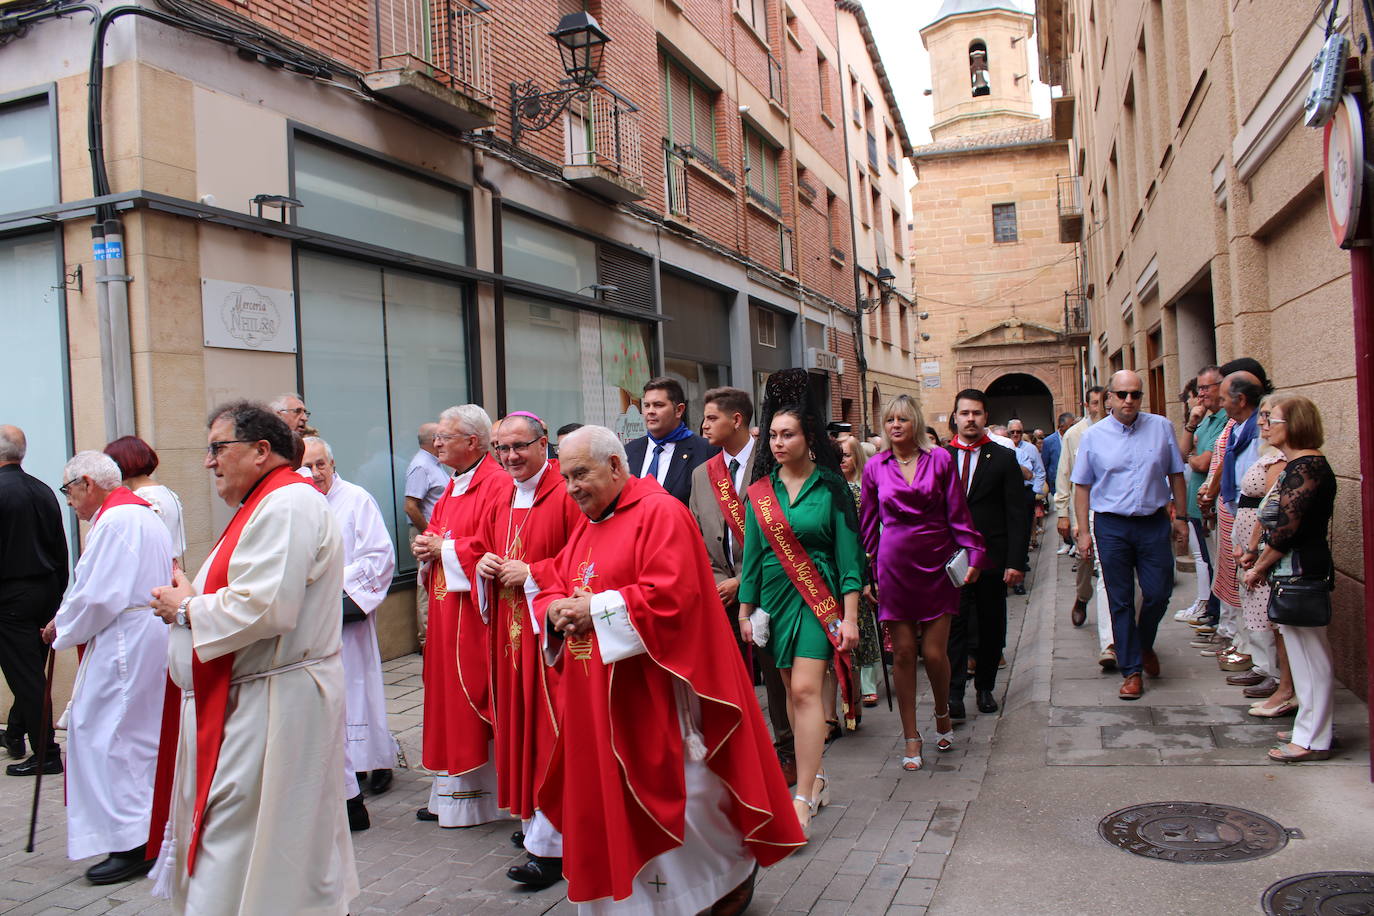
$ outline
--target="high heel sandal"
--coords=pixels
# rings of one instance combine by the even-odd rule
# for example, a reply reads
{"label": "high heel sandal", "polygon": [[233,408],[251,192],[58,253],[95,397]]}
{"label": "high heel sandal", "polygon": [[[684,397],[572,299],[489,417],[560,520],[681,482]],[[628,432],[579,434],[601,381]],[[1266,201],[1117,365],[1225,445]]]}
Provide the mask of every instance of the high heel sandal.
{"label": "high heel sandal", "polygon": [[923,750],[923,740],[919,732],[916,736],[904,738],[908,745],[912,742],[916,742],[918,746],[916,755],[904,755],[901,760],[902,767],[905,771],[912,772],[919,771],[923,765],[923,760],[921,751]]}
{"label": "high heel sandal", "polygon": [[[794,812],[798,819],[804,839],[809,839],[810,833],[810,822],[816,811],[816,805],[811,800],[804,796],[798,794],[793,796],[794,806]],[[797,810],[796,802],[802,802],[804,807],[805,816]]]}
{"label": "high heel sandal", "polygon": [[[952,751],[954,747],[954,734],[948,708],[944,714],[936,713],[936,745],[937,751],[944,753]],[[941,730],[938,723],[942,718],[947,724],[947,730]]]}
{"label": "high heel sandal", "polygon": [[816,791],[813,782],[813,791],[815,800],[812,814],[829,804],[828,776],[823,773],[818,773],[815,778],[821,783],[820,791]]}

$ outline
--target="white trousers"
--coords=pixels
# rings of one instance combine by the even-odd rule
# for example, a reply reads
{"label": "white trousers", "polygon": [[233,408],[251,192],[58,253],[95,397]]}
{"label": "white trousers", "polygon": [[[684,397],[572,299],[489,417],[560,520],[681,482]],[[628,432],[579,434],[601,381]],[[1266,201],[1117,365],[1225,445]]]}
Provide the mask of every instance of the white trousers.
{"label": "white trousers", "polygon": [[1230,639],[1239,638],[1246,629],[1243,620],[1241,610],[1222,600],[1220,602],[1219,621],[1217,625],[1217,633],[1223,637]]}
{"label": "white trousers", "polygon": [[1293,728],[1292,743],[1314,750],[1329,750],[1332,738],[1334,695],[1333,669],[1326,627],[1297,627],[1281,625],[1281,632],[1284,640],[1299,708]]}
{"label": "white trousers", "polygon": [[536,809],[532,818],[522,820],[523,844],[525,850],[533,856],[561,858],[563,854],[563,842],[561,833],[555,828],[541,810]]}
{"label": "white trousers", "polygon": [[1211,592],[1212,570],[1204,559],[1201,544],[1198,538],[1196,529],[1190,519],[1188,524],[1190,553],[1194,561],[1196,573],[1196,601],[1204,604],[1209,600]]}
{"label": "white trousers", "polygon": [[[1105,578],[1102,574],[1092,521],[1092,516],[1090,512],[1090,531],[1093,537],[1093,551],[1092,562],[1095,573],[1094,598],[1100,651],[1104,651],[1114,642],[1111,613],[1106,592]],[[1079,562],[1084,562],[1080,556]]]}
{"label": "white trousers", "polygon": [[489,748],[489,760],[480,767],[460,775],[450,775],[445,772],[436,773],[433,779],[428,807],[429,811],[437,815],[440,827],[468,827],[490,822],[503,817],[496,800],[497,779]]}

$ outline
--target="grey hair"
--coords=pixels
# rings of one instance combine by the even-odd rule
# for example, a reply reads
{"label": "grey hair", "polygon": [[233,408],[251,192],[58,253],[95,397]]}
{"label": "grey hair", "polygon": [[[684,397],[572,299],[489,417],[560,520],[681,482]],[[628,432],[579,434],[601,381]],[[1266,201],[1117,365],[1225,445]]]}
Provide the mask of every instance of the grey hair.
{"label": "grey hair", "polygon": [[17,427],[5,425],[0,425],[0,462],[22,462],[26,454],[26,440],[22,431]]}
{"label": "grey hair", "polygon": [[289,399],[294,399],[300,401],[304,405],[304,400],[299,393],[289,392],[279,395],[271,401],[269,406],[273,412],[279,412],[285,409],[286,403]]}
{"label": "grey hair", "polygon": [[417,435],[417,440],[419,445],[428,445],[433,443],[434,437],[437,431],[437,424],[433,422],[427,422],[420,425]]}
{"label": "grey hair", "polygon": [[66,464],[63,471],[64,483],[68,483],[86,476],[97,486],[104,490],[111,491],[117,489],[122,484],[122,475],[116,462],[109,456],[100,451],[84,450],[76,453]]}
{"label": "grey hair", "polygon": [[329,460],[334,461],[334,454],[331,447],[328,442],[319,437],[312,436],[303,437],[303,442],[306,447],[314,443],[322,445]]}
{"label": "grey hair", "polygon": [[591,459],[599,463],[609,463],[611,456],[618,457],[623,467],[628,467],[628,461],[623,443],[614,431],[603,426],[585,425],[563,437],[560,443],[560,449],[565,449],[571,444],[575,444],[584,438],[588,440],[586,444]]}
{"label": "grey hair", "polygon": [[470,403],[447,408],[439,416],[440,422],[454,423],[464,434],[478,436],[480,451],[487,452],[490,447],[490,437],[492,422],[488,413],[479,405]]}

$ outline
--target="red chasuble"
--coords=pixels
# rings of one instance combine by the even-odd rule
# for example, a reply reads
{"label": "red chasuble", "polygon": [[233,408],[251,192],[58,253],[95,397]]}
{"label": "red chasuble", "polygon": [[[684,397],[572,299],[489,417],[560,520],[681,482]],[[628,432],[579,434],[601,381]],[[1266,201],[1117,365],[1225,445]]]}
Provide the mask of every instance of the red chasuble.
{"label": "red chasuble", "polygon": [[456,551],[468,577],[485,589],[491,636],[492,705],[495,716],[495,760],[498,779],[498,806],[523,819],[532,817],[536,806],[535,793],[543,777],[556,735],[555,721],[557,672],[544,663],[539,633],[534,630],[523,587],[508,588],[495,581],[477,579],[476,564],[487,551],[530,564],[555,556],[586,518],[568,495],[556,461],[549,462],[537,486],[532,509],[513,509],[514,489],[503,504],[494,506],[474,538],[459,543]]}
{"label": "red chasuble", "polygon": [[630,478],[611,516],[600,523],[581,525],[555,559],[534,565],[532,574],[541,587],[535,611],[544,618],[551,601],[582,585],[595,593],[616,589],[626,602],[629,618],[648,651],[608,665],[601,662],[595,632],[567,640],[559,664],[559,733],[538,804],[565,839],[564,869],[571,901],[630,897],[634,877],[651,858],[681,845],[685,821],[684,746],[673,682],[680,680],[699,697],[707,764],[727,785],[732,804],[729,816],[752,855],[766,867],[805,843],[772,744],[730,628],[721,614],[709,562],[697,527],[688,510],[651,478]]}
{"label": "red chasuble", "polygon": [[[488,761],[488,746],[492,736],[489,679],[489,636],[472,592],[449,592],[440,560],[431,563],[427,586],[430,590],[430,606],[422,676],[424,688],[422,763],[426,768],[458,775],[478,768]],[[452,480],[435,506],[426,533],[458,541],[470,537],[497,505],[509,503],[512,480],[494,461],[485,455],[479,462],[465,493],[454,496]]]}

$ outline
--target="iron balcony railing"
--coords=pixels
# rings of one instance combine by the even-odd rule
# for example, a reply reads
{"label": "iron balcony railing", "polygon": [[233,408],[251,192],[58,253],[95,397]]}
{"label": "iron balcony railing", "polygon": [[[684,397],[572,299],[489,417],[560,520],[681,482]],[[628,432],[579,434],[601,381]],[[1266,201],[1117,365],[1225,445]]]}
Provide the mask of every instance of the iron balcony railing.
{"label": "iron balcony railing", "polygon": [[1074,96],[1072,77],[1072,63],[1071,58],[1059,58],[1049,63],[1045,81],[1051,88],[1052,98],[1070,98]]}
{"label": "iron balcony railing", "polygon": [[687,159],[675,145],[665,138],[664,143],[665,171],[665,195],[668,214],[685,219],[690,218],[688,190],[688,178]]}
{"label": "iron balcony railing", "polygon": [[585,134],[585,141],[569,152],[569,165],[595,165],[618,174],[623,178],[642,185],[644,172],[640,127],[640,110],[627,98],[604,84],[597,83],[569,104],[569,112],[580,121]]}
{"label": "iron balcony railing", "polygon": [[489,22],[485,15],[489,8],[479,0],[469,3],[462,0],[375,0],[379,69],[410,68],[424,71],[427,75],[451,89],[484,102],[492,99],[492,83]]}
{"label": "iron balcony railing", "polygon": [[1082,184],[1082,176],[1057,176],[1057,208],[1060,217],[1081,217],[1083,213]]}
{"label": "iron balcony railing", "polygon": [[1087,298],[1082,292],[1065,292],[1064,319],[1064,327],[1066,335],[1085,335],[1089,333],[1087,305]]}
{"label": "iron balcony railing", "polygon": [[769,54],[768,61],[769,99],[786,108],[784,93],[784,86],[783,73],[781,64],[773,55]]}

